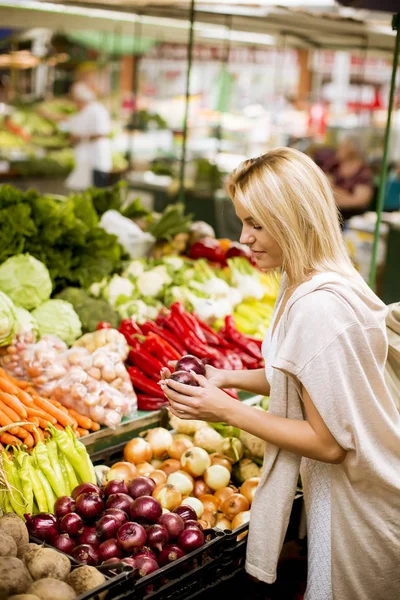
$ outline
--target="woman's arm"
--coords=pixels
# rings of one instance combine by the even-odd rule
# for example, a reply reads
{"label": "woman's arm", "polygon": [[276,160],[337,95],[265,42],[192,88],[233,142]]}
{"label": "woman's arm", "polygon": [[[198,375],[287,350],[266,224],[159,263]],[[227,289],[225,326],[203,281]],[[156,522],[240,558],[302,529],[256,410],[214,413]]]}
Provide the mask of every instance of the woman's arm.
{"label": "woman's arm", "polygon": [[303,456],[324,462],[337,464],[342,462],[346,456],[346,452],[335,440],[319,414],[306,390],[302,387],[302,394],[307,420],[297,420],[280,417],[255,409],[237,401],[232,400],[228,395],[216,388],[206,378],[195,375],[200,387],[187,386],[171,380],[166,381],[163,385],[164,391],[170,402],[172,413],[181,419],[198,419],[210,421],[225,421],[250,433],[284,450]]}
{"label": "woman's arm", "polygon": [[225,370],[221,372],[222,380],[222,385],[219,385],[220,388],[235,388],[255,394],[259,395],[269,396],[270,392],[270,386],[266,378],[265,369],[248,370]]}

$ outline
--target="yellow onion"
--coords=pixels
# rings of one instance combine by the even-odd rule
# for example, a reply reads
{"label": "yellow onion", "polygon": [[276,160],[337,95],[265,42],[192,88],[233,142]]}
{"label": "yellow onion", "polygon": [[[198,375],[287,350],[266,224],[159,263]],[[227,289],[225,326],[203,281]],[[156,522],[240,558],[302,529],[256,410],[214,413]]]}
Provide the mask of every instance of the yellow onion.
{"label": "yellow onion", "polygon": [[246,497],[250,504],[251,505],[253,501],[255,493],[260,481],[260,477],[253,477],[244,482],[240,488],[240,493]]}
{"label": "yellow onion", "polygon": [[203,475],[207,469],[211,464],[210,458],[208,454],[203,448],[193,447],[185,452],[181,457],[180,461],[182,468],[194,477],[199,477]]}
{"label": "yellow onion", "polygon": [[168,448],[172,445],[173,441],[172,435],[167,429],[160,427],[149,430],[146,437],[147,442],[150,444],[153,453],[153,457],[157,459],[162,459],[168,457]]}
{"label": "yellow onion", "polygon": [[127,443],[124,449],[124,460],[135,464],[150,461],[152,457],[152,450],[150,444],[142,438],[138,437],[134,438]]}
{"label": "yellow onion", "polygon": [[148,475],[156,484],[156,485],[165,484],[167,480],[167,476],[165,472],[159,469],[157,469],[153,471]]}
{"label": "yellow onion", "polygon": [[221,513],[218,513],[216,527],[223,530],[231,530],[232,528],[231,522]]}
{"label": "yellow onion", "polygon": [[226,467],[231,473],[232,471],[232,462],[224,455],[220,453],[214,453],[210,455],[211,463],[213,465],[215,464],[219,464]]}
{"label": "yellow onion", "polygon": [[241,494],[235,493],[230,496],[223,502],[221,506],[221,510],[228,519],[233,520],[239,513],[244,512],[249,510],[250,505],[246,497]]}
{"label": "yellow onion", "polygon": [[166,460],[161,464],[160,469],[161,470],[165,472],[168,477],[171,473],[172,473],[181,469],[181,464],[179,460],[173,459],[171,458]]}
{"label": "yellow onion", "polygon": [[218,500],[214,495],[210,494],[206,494],[198,498],[202,502],[205,511],[217,511],[218,509],[219,504]]}
{"label": "yellow onion", "polygon": [[215,491],[228,485],[230,480],[230,473],[228,469],[224,466],[215,464],[210,466],[204,473],[204,481],[211,489]]}
{"label": "yellow onion", "polygon": [[191,440],[184,438],[174,438],[174,439],[168,451],[170,458],[179,460],[184,452],[194,446]]}
{"label": "yellow onion", "polygon": [[122,480],[126,483],[136,478],[138,475],[137,469],[133,463],[127,462],[122,461],[114,464],[107,473],[107,482],[113,480]]}
{"label": "yellow onion", "polygon": [[182,500],[182,493],[173,486],[169,484],[159,484],[154,490],[152,496],[157,499],[160,503],[162,507],[172,511],[180,505]]}
{"label": "yellow onion", "polygon": [[200,478],[195,480],[194,485],[193,495],[198,498],[206,494],[212,494],[212,490],[206,484],[202,478]]}
{"label": "yellow onion", "polygon": [[[232,530],[233,530],[250,521],[250,510],[239,513],[234,519],[233,519],[231,524]],[[248,533],[248,531],[246,531],[236,537],[237,541],[240,541],[246,537]]]}
{"label": "yellow onion", "polygon": [[204,507],[202,503],[199,499],[192,497],[188,497],[182,501],[182,505],[186,505],[191,507],[196,513],[198,519],[200,519],[202,516],[204,512]]}
{"label": "yellow onion", "polygon": [[139,475],[148,477],[150,473],[154,471],[154,470],[153,466],[149,463],[147,462],[143,462],[136,465],[137,473]]}
{"label": "yellow onion", "polygon": [[224,501],[230,496],[235,493],[236,490],[232,489],[232,487],[228,486],[229,487],[225,487],[221,488],[215,492],[214,496],[218,501],[218,508],[220,508]]}
{"label": "yellow onion", "polygon": [[193,484],[193,479],[188,473],[179,470],[170,474],[167,479],[167,483],[173,486],[180,491],[183,496],[188,496],[192,493],[194,485]]}

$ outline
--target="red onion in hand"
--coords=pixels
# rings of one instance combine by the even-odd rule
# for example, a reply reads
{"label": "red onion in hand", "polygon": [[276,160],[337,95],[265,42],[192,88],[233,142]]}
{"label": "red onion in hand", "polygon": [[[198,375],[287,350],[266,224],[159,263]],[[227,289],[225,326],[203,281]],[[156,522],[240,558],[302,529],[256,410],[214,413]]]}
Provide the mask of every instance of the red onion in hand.
{"label": "red onion in hand", "polygon": [[99,558],[101,562],[102,562],[114,557],[119,558],[123,557],[123,553],[118,545],[117,540],[113,538],[114,539],[109,539],[103,542],[98,548]]}
{"label": "red onion in hand", "polygon": [[151,496],[142,496],[134,500],[130,508],[130,515],[133,520],[140,522],[144,521],[151,523],[156,523],[162,514],[162,508],[160,503],[156,499]]}
{"label": "red onion in hand", "polygon": [[96,525],[96,533],[99,538],[106,539],[110,539],[115,537],[120,526],[121,526],[116,516],[108,514],[101,517],[98,521]]}
{"label": "red onion in hand", "polygon": [[169,535],[170,539],[176,539],[185,528],[185,523],[181,516],[177,514],[173,513],[166,513],[161,515],[159,519],[158,523],[164,527],[165,527]]}
{"label": "red onion in hand", "polygon": [[76,512],[84,519],[95,519],[103,512],[104,508],[104,503],[101,497],[97,494],[89,492],[85,492],[76,497]]}
{"label": "red onion in hand", "polygon": [[53,537],[59,533],[57,521],[54,515],[50,513],[39,513],[34,515],[26,514],[24,516],[26,520],[27,529],[31,535],[43,541],[51,541]]}
{"label": "red onion in hand", "polygon": [[117,539],[120,546],[125,552],[132,552],[137,549],[143,548],[146,542],[147,537],[145,529],[138,523],[128,522],[121,526],[118,531],[117,535]]}
{"label": "red onion in hand", "polygon": [[62,496],[57,499],[54,505],[54,512],[57,518],[60,519],[67,514],[75,511],[76,506],[75,502],[73,498],[69,496]]}
{"label": "red onion in hand", "polygon": [[163,547],[168,543],[169,537],[167,529],[161,525],[157,524],[149,526],[146,530],[147,540],[147,544],[150,548],[154,548],[159,551],[161,551]]}
{"label": "red onion in hand", "polygon": [[158,562],[161,567],[166,565],[186,555],[186,553],[183,549],[176,545],[168,545],[163,548],[158,557]]}
{"label": "red onion in hand", "polygon": [[156,486],[155,482],[151,478],[143,476],[139,476],[133,480],[128,483],[128,494],[134,499],[144,496],[151,496]]}
{"label": "red onion in hand", "polygon": [[92,483],[82,483],[74,488],[71,495],[74,500],[82,493],[90,492],[96,494],[101,495],[101,489],[96,485]]}
{"label": "red onion in hand", "polygon": [[63,533],[67,533],[72,536],[80,535],[83,531],[83,527],[84,525],[82,519],[78,514],[74,513],[67,513],[60,521],[60,529]]}
{"label": "red onion in hand", "polygon": [[184,371],[188,372],[192,371],[200,375],[206,376],[206,370],[203,361],[193,355],[188,354],[182,357],[177,363],[175,367],[175,371]]}
{"label": "red onion in hand", "polygon": [[52,539],[51,544],[53,547],[67,554],[71,554],[76,545],[74,540],[67,534],[58,534]]}
{"label": "red onion in hand", "polygon": [[199,386],[197,382],[194,378],[189,372],[182,370],[178,371],[176,371],[170,375],[169,379],[173,379],[172,380],[185,385],[195,386]]}
{"label": "red onion in hand", "polygon": [[83,544],[75,547],[72,552],[71,556],[81,563],[91,566],[96,566],[99,561],[99,549],[94,547],[89,544]]}

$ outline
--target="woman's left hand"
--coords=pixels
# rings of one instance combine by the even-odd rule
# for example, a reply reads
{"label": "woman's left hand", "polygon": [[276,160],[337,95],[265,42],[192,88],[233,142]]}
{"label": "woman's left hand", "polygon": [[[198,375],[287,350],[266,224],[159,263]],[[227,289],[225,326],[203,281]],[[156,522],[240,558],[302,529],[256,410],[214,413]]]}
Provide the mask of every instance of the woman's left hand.
{"label": "woman's left hand", "polygon": [[162,388],[170,403],[170,412],[177,417],[184,419],[191,419],[202,420],[210,422],[217,422],[226,421],[228,412],[232,409],[232,403],[235,402],[230,396],[210,383],[206,378],[191,371],[192,376],[197,380],[198,386],[192,386],[179,383],[171,379],[165,379],[160,382]]}

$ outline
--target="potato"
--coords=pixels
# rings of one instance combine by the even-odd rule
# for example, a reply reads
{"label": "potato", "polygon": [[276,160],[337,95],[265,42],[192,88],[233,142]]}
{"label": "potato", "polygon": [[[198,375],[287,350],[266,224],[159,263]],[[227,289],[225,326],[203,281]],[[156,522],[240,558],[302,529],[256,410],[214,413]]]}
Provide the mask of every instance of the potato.
{"label": "potato", "polygon": [[18,547],[18,551],[17,556],[19,558],[26,564],[25,556],[29,556],[30,554],[35,552],[39,550],[42,546],[38,544],[32,543],[27,543],[29,544],[24,544]]}
{"label": "potato", "polygon": [[30,574],[23,562],[17,558],[13,557],[7,557],[5,558],[0,558],[0,600],[6,600],[10,595],[26,593],[26,591],[32,583],[32,579]]}
{"label": "potato", "polygon": [[38,551],[34,551],[25,556],[25,561],[29,571],[35,581],[45,578],[51,578],[64,581],[67,577],[70,571],[71,567],[70,561],[68,557],[54,549],[42,547]]}
{"label": "potato", "polygon": [[10,535],[6,534],[0,534],[0,557],[5,557],[9,556],[16,557],[17,555],[17,546],[14,540]]}
{"label": "potato", "polygon": [[75,590],[66,583],[57,579],[51,578],[45,578],[35,582],[28,588],[27,593],[36,596],[41,600],[74,600],[76,596]]}
{"label": "potato", "polygon": [[18,594],[8,598],[8,600],[39,600],[38,596],[37,596],[30,594]]}
{"label": "potato", "polygon": [[2,517],[0,519],[0,536],[3,534],[7,534],[13,538],[17,546],[18,547],[24,544],[29,543],[29,536],[27,528],[23,520],[15,514],[11,513],[7,513]]}
{"label": "potato", "polygon": [[79,595],[96,587],[106,582],[106,577],[94,567],[84,565],[86,566],[79,567],[73,570],[67,577],[66,582],[73,587],[77,595]]}

